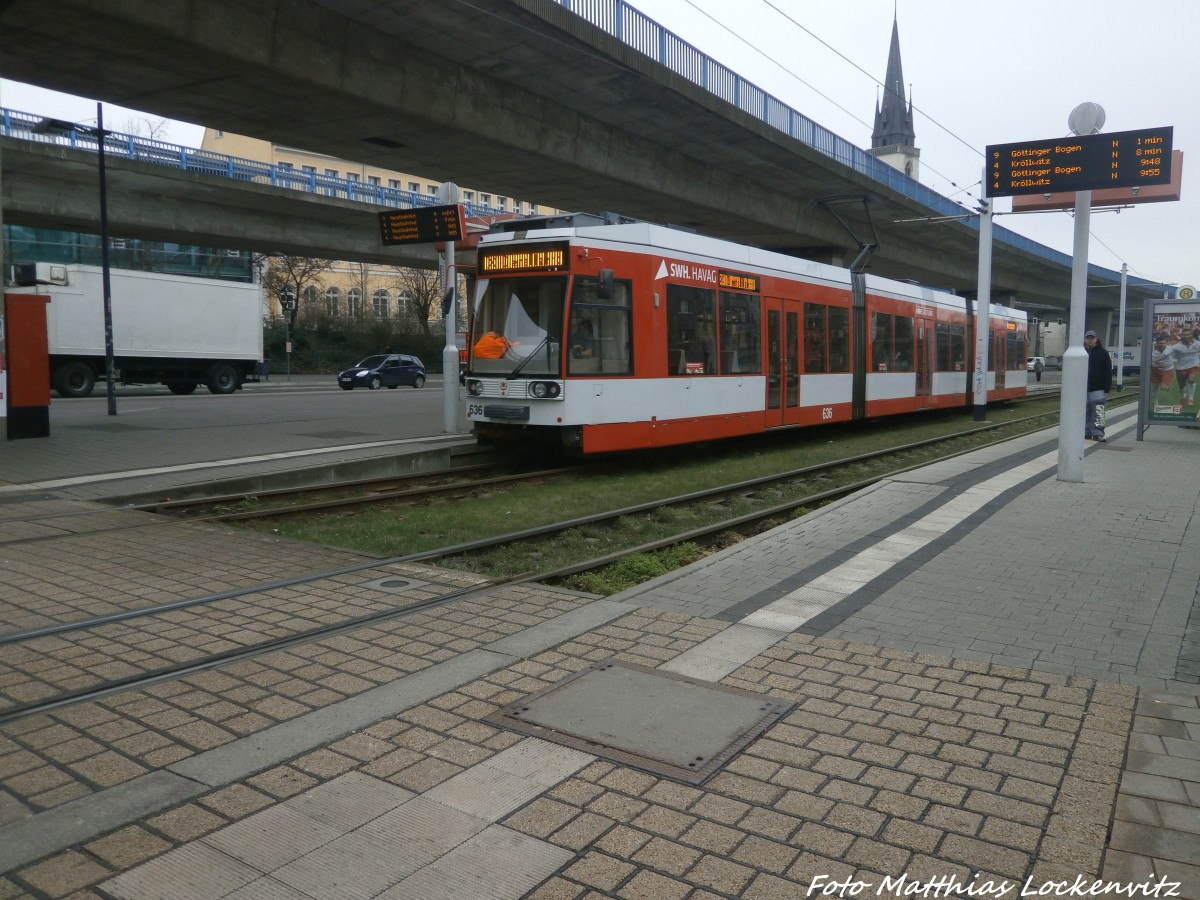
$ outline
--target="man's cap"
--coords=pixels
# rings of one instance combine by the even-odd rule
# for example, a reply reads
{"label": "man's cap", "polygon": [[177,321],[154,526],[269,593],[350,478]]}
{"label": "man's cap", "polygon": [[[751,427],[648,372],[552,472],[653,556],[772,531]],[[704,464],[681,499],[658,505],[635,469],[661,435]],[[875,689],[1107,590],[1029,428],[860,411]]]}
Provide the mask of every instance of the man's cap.
{"label": "man's cap", "polygon": [[1085,338],[1096,338],[1098,337],[1096,332],[1090,330],[1085,333]]}

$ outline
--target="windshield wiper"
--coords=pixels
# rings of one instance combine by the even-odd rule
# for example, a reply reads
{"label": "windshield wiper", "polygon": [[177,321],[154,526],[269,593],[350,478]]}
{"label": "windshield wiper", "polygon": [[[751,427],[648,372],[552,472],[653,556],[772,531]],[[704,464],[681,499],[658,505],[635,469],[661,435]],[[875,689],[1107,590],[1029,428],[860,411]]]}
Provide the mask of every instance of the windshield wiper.
{"label": "windshield wiper", "polygon": [[[540,350],[550,342],[551,338],[548,333],[512,371],[507,377],[512,378],[518,375],[521,371],[534,357]],[[549,353],[547,359],[547,367],[549,364]]]}

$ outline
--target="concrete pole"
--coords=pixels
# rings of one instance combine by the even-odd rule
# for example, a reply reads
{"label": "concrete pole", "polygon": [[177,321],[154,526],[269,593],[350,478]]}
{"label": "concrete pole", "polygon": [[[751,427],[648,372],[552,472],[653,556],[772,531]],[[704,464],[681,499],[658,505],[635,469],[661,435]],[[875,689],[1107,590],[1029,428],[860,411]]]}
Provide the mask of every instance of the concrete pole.
{"label": "concrete pole", "polygon": [[[459,356],[456,344],[456,332],[458,317],[458,307],[456,293],[456,271],[455,242],[450,241],[445,243],[445,277],[442,287],[444,297],[448,296],[449,300],[444,317],[444,326],[446,341],[442,356],[444,377],[443,392],[443,420],[444,432],[453,434],[458,432],[459,406]],[[437,194],[439,201],[444,204],[459,204],[461,193],[459,187],[454,182],[444,182],[439,186]]]}
{"label": "concrete pole", "polygon": [[[975,362],[973,374],[974,400],[974,421],[985,421],[987,408],[987,384],[992,254],[992,213],[990,200],[981,199],[977,287],[975,306]],[[982,184],[987,185],[988,173],[985,169]]]}
{"label": "concrete pole", "polygon": [[[1117,390],[1119,391],[1123,389],[1125,335],[1125,326],[1127,295],[1127,275],[1128,267],[1126,263],[1122,263],[1121,274],[1118,331],[1117,346],[1118,344]],[[1148,377],[1148,373],[1142,377]]]}
{"label": "concrete pole", "polygon": [[443,414],[444,432],[456,434],[458,418],[458,386],[459,353],[456,345],[457,309],[455,251],[455,243],[451,241],[446,243],[445,282],[442,288],[449,293],[449,302],[444,321],[446,336],[446,344],[443,351]]}
{"label": "concrete pole", "polygon": [[1062,388],[1060,398],[1060,424],[1057,480],[1083,483],[1083,458],[1084,454],[1088,356],[1083,346],[1083,337],[1086,330],[1086,304],[1088,253],[1091,201],[1091,191],[1079,191],[1076,195],[1074,236],[1068,345],[1063,358]]}

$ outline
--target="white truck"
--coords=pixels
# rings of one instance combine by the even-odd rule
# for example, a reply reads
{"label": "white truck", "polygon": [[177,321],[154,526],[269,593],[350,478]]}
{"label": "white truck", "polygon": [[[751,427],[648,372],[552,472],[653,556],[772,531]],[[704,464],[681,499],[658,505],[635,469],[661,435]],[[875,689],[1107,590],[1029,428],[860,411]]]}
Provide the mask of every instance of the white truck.
{"label": "white truck", "polygon": [[[202,383],[214,394],[230,394],[246,382],[257,380],[263,353],[262,293],[258,284],[132,270],[110,269],[110,285],[114,370],[121,384],[164,384],[174,394],[190,394]],[[38,263],[14,268],[19,287],[7,290],[50,295],[47,316],[51,387],[62,397],[87,397],[106,372],[102,269],[94,266]]]}

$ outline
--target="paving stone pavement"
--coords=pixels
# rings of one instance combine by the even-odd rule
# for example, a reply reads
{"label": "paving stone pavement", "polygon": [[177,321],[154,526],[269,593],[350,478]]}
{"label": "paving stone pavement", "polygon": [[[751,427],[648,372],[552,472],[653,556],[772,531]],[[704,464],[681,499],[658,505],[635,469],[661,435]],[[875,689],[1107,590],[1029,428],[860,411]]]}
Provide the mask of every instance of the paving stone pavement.
{"label": "paving stone pavement", "polygon": [[[722,552],[677,575],[606,600],[531,584],[505,588],[420,617],[333,637],[308,650],[277,654],[0,725],[0,897],[291,897],[488,898],[910,896],[1200,896],[1200,687],[1188,663],[1200,576],[1193,521],[1198,495],[1196,432],[1163,429],[1137,444],[1118,425],[1115,441],[1088,454],[1082,486],[1046,476],[1046,440],[1028,438],[909,474]],[[586,752],[496,727],[489,715],[609,658],[795,702],[796,706],[701,785],[683,784]]]}

